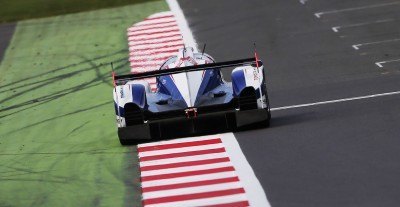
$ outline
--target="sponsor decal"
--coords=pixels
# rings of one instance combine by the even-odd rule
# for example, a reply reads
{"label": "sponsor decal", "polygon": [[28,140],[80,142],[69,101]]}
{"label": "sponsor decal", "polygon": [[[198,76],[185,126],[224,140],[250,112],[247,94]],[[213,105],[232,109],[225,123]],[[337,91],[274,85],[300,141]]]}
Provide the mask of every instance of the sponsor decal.
{"label": "sponsor decal", "polygon": [[257,68],[253,68],[253,77],[255,81],[258,81],[259,79],[259,74],[257,70]]}
{"label": "sponsor decal", "polygon": [[124,92],[122,87],[120,87],[120,97],[123,98],[124,98]]}

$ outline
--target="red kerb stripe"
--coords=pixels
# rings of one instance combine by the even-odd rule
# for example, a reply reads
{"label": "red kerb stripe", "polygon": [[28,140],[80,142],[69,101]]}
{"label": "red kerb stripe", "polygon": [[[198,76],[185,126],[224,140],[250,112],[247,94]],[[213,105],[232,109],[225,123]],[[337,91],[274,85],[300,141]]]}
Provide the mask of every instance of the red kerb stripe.
{"label": "red kerb stripe", "polygon": [[143,193],[156,191],[168,190],[175,189],[193,187],[209,185],[226,183],[235,182],[239,182],[239,178],[237,177],[228,177],[230,178],[225,178],[209,180],[205,180],[192,182],[183,183],[175,184],[163,185],[159,186],[147,187],[142,188],[142,191]]}
{"label": "red kerb stripe", "polygon": [[147,161],[164,159],[182,157],[191,156],[208,154],[221,153],[226,152],[224,147],[221,148],[211,149],[194,151],[184,152],[167,154],[150,156],[141,157],[139,158],[140,162]]}
{"label": "red kerb stripe", "polygon": [[202,165],[219,163],[224,162],[228,162],[230,161],[229,157],[225,157],[221,158],[218,158],[202,160],[193,161],[185,162],[174,163],[168,164],[156,165],[140,167],[140,170],[143,171],[159,170],[164,169],[175,168],[182,167],[193,166]]}
{"label": "red kerb stripe", "polygon": [[168,149],[178,148],[189,147],[205,145],[216,144],[222,143],[221,139],[219,138],[213,138],[215,139],[210,139],[197,141],[185,142],[181,143],[165,144],[156,145],[152,146],[142,147],[138,147],[138,152],[154,151]]}
{"label": "red kerb stripe", "polygon": [[217,191],[206,192],[202,193],[198,193],[182,195],[164,197],[148,199],[143,200],[143,204],[146,205],[156,204],[160,203],[164,203],[180,201],[207,198],[217,197],[230,195],[246,193],[245,192],[243,188],[235,188],[237,189],[232,189]]}
{"label": "red kerb stripe", "polygon": [[149,23],[138,25],[136,25],[128,29],[129,32],[131,30],[129,29],[135,28],[150,27],[148,26],[162,25],[172,23],[176,23],[176,22],[174,19],[173,21],[169,21],[156,23]]}
{"label": "red kerb stripe", "polygon": [[143,176],[141,179],[142,182],[158,180],[164,179],[168,179],[182,177],[199,175],[216,173],[232,171],[235,171],[234,167],[223,167],[219,168],[209,169],[203,170],[191,171],[185,172],[173,173],[157,175],[147,176]]}
{"label": "red kerb stripe", "polygon": [[181,38],[181,34],[174,34],[172,35],[168,35],[156,37],[148,38],[134,39],[133,37],[133,40],[129,40],[132,38],[128,38],[129,41],[143,41],[150,40],[159,39],[172,37],[176,37],[180,36]]}
{"label": "red kerb stripe", "polygon": [[148,32],[134,33],[130,33],[129,31],[128,36],[134,36],[147,35],[151,35],[164,33],[175,32],[181,31],[178,29],[174,29],[172,30],[161,31],[155,32]]}

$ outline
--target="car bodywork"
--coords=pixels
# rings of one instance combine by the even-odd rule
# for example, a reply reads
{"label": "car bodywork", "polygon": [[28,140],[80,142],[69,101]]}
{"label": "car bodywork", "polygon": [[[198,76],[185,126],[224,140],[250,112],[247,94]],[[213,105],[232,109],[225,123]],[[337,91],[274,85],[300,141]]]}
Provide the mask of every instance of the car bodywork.
{"label": "car bodywork", "polygon": [[[150,140],[184,136],[192,134],[201,134],[209,132],[232,131],[254,124],[268,126],[271,117],[269,101],[264,76],[264,67],[262,63],[257,57],[218,63],[210,56],[204,53],[194,53],[192,47],[181,48],[176,55],[171,57],[162,64],[159,70],[137,74],[119,75],[113,74],[114,85],[113,94],[116,117],[120,142],[124,145],[145,142]],[[228,82],[223,79],[221,69],[233,69],[231,75],[232,82]],[[156,91],[152,92],[148,83],[142,79],[156,77]]]}

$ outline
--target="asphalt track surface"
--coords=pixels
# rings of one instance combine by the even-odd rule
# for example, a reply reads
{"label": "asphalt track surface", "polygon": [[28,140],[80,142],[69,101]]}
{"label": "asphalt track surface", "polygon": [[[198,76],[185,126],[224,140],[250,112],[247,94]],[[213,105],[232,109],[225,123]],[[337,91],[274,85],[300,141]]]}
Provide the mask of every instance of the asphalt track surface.
{"label": "asphalt track surface", "polygon": [[11,39],[13,35],[15,28],[16,24],[14,23],[9,23],[7,24],[1,24],[0,27],[0,61],[1,61],[3,57]]}
{"label": "asphalt track surface", "polygon": [[[395,40],[400,37],[400,1],[376,0],[310,0],[294,1],[251,0],[247,1],[229,0],[181,1],[179,2],[199,47],[207,42],[207,52],[220,61],[252,56],[253,42],[257,43],[260,58],[264,61],[267,69],[267,82],[272,107],[278,107],[390,92],[400,90],[400,41]],[[388,96],[330,104],[274,111],[270,128],[235,133],[243,151],[253,168],[263,187],[272,206],[400,206],[400,109],[400,95]],[[362,44],[357,50],[352,46]],[[229,78],[229,70],[224,75]],[[375,64],[382,62],[381,67]]]}

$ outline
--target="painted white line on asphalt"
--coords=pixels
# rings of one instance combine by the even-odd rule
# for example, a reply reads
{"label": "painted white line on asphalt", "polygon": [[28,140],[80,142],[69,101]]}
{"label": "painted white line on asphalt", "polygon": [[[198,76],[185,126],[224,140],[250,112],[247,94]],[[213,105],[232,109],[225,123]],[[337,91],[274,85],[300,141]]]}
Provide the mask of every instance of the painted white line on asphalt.
{"label": "painted white line on asphalt", "polygon": [[182,36],[183,34],[183,39],[186,45],[186,46],[193,47],[195,53],[196,52],[198,51],[197,47],[197,43],[195,41],[192,33],[189,28],[188,24],[184,16],[183,12],[178,3],[177,0],[166,0],[171,10],[174,14],[176,18],[178,25],[181,30]]}
{"label": "painted white line on asphalt", "polygon": [[362,96],[334,100],[324,101],[320,102],[316,102],[312,103],[295,105],[272,108],[271,107],[271,111],[277,111],[289,109],[298,108],[308,107],[313,106],[329,104],[336,103],[351,101],[366,99],[374,98],[379,97],[395,95],[399,95],[400,93],[400,91],[395,91],[393,92],[392,92],[377,94]]}
{"label": "painted white line on asphalt", "polygon": [[367,9],[382,7],[387,6],[393,5],[400,4],[400,2],[389,2],[391,3],[386,3],[370,5],[366,6],[358,7],[348,8],[344,9],[334,10],[327,11],[314,13],[314,15],[318,18],[319,18],[323,15],[327,14],[331,14],[345,12],[360,10]]}
{"label": "painted white line on asphalt", "polygon": [[308,0],[299,0],[300,3],[304,5],[305,5]]}
{"label": "painted white line on asphalt", "polygon": [[221,135],[221,139],[224,145],[225,145],[226,151],[229,156],[239,178],[245,190],[251,206],[256,207],[270,207],[270,203],[268,201],[265,193],[262,187],[253,170],[242,151],[239,144],[236,139],[233,133],[226,133]]}
{"label": "painted white line on asphalt", "polygon": [[400,37],[399,39],[393,39],[380,41],[372,42],[365,43],[355,44],[351,46],[356,50],[359,50],[361,46],[369,45],[380,44],[384,43],[393,42],[400,41]]}
{"label": "painted white line on asphalt", "polygon": [[348,25],[338,26],[332,27],[332,30],[335,32],[339,32],[339,29],[355,27],[363,26],[367,25],[383,23],[395,21],[395,19],[386,19],[384,20],[380,20],[369,22],[360,23]]}
{"label": "painted white line on asphalt", "polygon": [[400,60],[400,59],[394,59],[396,60],[391,60],[378,62],[374,63],[379,67],[382,68],[383,66],[383,64],[393,62],[399,62]]}

